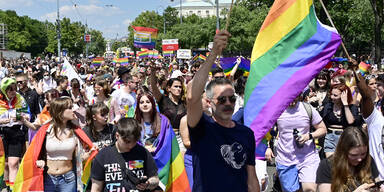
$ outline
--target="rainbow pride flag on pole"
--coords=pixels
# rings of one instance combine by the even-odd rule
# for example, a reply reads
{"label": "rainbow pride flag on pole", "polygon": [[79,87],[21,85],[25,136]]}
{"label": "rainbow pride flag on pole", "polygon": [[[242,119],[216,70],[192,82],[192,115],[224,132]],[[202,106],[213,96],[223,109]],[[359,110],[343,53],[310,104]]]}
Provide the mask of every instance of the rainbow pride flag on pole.
{"label": "rainbow pride flag on pole", "polygon": [[144,27],[140,27],[132,26],[134,34],[134,46],[138,48],[145,48],[152,49],[155,47],[155,43],[157,38],[158,29]]}
{"label": "rainbow pride flag on pole", "polygon": [[139,57],[140,58],[144,58],[148,57],[149,53],[148,50],[144,50],[146,51],[141,51],[138,53]]}
{"label": "rainbow pride flag on pole", "polygon": [[100,66],[102,62],[103,60],[104,62],[104,58],[102,57],[97,57],[93,59],[92,62],[92,66]]}
{"label": "rainbow pride flag on pole", "polygon": [[158,174],[160,181],[159,187],[162,187],[165,192],[190,192],[191,190],[185,168],[184,164],[184,160],[179,148],[176,136],[167,118],[164,115],[161,119],[161,131],[158,137],[159,139],[159,143],[156,148],[154,157],[156,164],[158,168]]}
{"label": "rainbow pride flag on pole", "polygon": [[122,66],[129,65],[129,63],[128,58],[114,58],[113,60],[113,64],[120,63]]}
{"label": "rainbow pride flag on pole", "polygon": [[[244,119],[245,125],[249,126],[254,132],[257,148],[256,150],[265,144],[261,142],[281,114],[286,108],[330,60],[341,43],[340,35],[338,34],[336,29],[323,25],[316,17],[312,0],[276,0],[270,10],[257,36],[252,52],[250,73],[246,84],[245,93],[245,100]],[[264,158],[264,156],[255,158]]]}
{"label": "rainbow pride flag on pole", "polygon": [[172,57],[174,55],[173,52],[174,51],[163,51],[163,56],[166,57]]}
{"label": "rainbow pride flag on pole", "polygon": [[359,65],[359,70],[363,77],[366,73],[367,73],[370,67],[370,65],[362,61],[361,61]]}

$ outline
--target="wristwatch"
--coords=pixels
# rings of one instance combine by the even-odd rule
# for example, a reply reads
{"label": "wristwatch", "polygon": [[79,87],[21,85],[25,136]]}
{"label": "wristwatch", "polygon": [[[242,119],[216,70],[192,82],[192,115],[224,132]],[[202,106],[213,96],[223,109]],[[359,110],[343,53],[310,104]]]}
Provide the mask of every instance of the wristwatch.
{"label": "wristwatch", "polygon": [[309,133],[309,139],[313,139],[313,137],[312,133]]}

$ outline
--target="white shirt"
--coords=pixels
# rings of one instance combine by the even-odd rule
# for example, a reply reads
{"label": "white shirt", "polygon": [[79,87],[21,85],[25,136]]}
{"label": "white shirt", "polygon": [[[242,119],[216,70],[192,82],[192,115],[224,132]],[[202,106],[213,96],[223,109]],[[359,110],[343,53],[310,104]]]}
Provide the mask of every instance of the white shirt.
{"label": "white shirt", "polygon": [[369,148],[370,154],[374,160],[377,166],[379,172],[379,176],[380,180],[384,180],[384,153],[382,139],[382,132],[384,124],[384,118],[382,114],[375,108],[374,107],[373,111],[367,119],[363,119],[366,121],[368,127],[369,143]]}

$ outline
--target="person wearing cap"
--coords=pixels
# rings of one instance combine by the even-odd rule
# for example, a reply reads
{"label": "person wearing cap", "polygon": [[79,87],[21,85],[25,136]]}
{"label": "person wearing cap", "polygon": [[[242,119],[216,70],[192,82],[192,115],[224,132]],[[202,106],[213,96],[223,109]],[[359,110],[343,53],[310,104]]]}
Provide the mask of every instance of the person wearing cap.
{"label": "person wearing cap", "polygon": [[112,99],[111,109],[113,113],[112,117],[112,121],[113,123],[117,123],[120,118],[129,116],[128,112],[131,107],[135,105],[135,100],[137,99],[133,97],[131,93],[132,92],[130,86],[132,82],[132,77],[130,73],[130,68],[124,67],[120,67],[118,70],[118,74],[120,81],[119,89],[117,89],[112,93],[113,101]]}
{"label": "person wearing cap", "polygon": [[18,168],[20,158],[23,156],[23,149],[25,142],[25,134],[21,129],[23,124],[30,119],[29,109],[28,105],[26,101],[17,91],[16,80],[11,78],[4,78],[0,84],[0,91],[1,89],[0,98],[0,135],[2,136],[3,140],[5,155],[7,159],[8,163],[8,176],[10,187],[12,188],[14,183]]}

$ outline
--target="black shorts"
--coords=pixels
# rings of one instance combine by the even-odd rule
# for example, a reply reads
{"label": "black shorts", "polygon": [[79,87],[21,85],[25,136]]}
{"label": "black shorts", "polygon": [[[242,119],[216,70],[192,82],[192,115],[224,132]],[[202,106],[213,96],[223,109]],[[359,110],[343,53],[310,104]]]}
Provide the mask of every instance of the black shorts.
{"label": "black shorts", "polygon": [[25,144],[25,132],[21,129],[21,125],[15,125],[11,127],[1,127],[0,130],[0,134],[3,140],[3,142],[5,153],[5,157],[23,157],[24,150]]}

